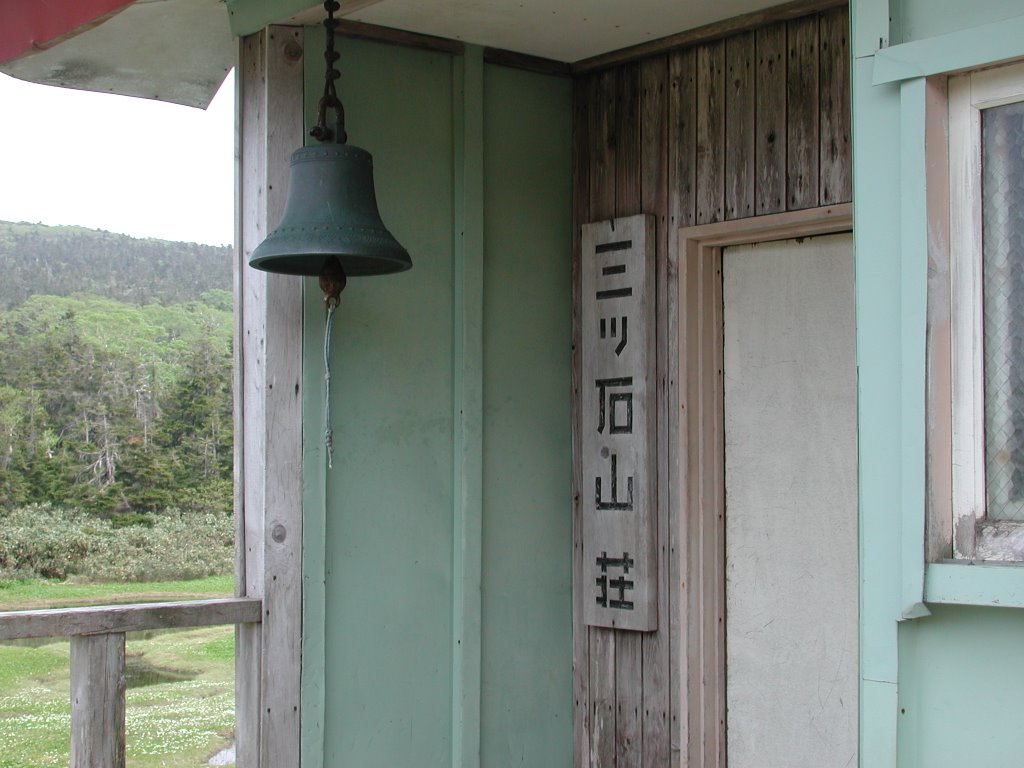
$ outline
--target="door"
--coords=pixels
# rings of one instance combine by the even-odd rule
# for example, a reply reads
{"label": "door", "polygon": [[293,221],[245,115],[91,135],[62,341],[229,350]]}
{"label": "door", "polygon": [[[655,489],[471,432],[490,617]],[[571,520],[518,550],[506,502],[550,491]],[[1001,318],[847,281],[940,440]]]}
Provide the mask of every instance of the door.
{"label": "door", "polygon": [[857,765],[858,584],[855,317],[851,236],[847,233],[726,248],[722,255],[725,461],[725,621],[726,743],[729,768],[825,768]]}

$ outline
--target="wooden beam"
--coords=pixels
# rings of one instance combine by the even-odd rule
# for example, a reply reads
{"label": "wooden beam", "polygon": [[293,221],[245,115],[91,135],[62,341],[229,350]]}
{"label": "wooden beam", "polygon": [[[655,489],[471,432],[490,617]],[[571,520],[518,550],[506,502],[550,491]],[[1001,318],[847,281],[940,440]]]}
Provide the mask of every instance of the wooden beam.
{"label": "wooden beam", "polygon": [[125,768],[125,634],[117,633],[92,636],[78,636],[71,639],[70,660],[71,678],[70,705],[71,723],[70,768]]}
{"label": "wooden beam", "polygon": [[0,641],[31,638],[94,635],[104,633],[205,626],[260,622],[260,599],[226,598],[222,599],[40,610],[8,612],[0,614]]}
{"label": "wooden beam", "polygon": [[572,66],[573,73],[578,74],[608,68],[629,61],[656,55],[675,49],[709,42],[743,32],[747,32],[772,23],[793,19],[829,9],[848,5],[846,0],[793,0],[792,2],[706,25],[633,46],[577,61]]}
{"label": "wooden beam", "polygon": [[240,555],[236,581],[242,596],[262,599],[263,621],[259,626],[243,625],[237,631],[236,676],[236,723],[239,765],[295,768],[299,765],[302,608],[302,340],[303,283],[300,277],[268,274],[248,267],[248,256],[280,220],[287,194],[291,152],[303,145],[303,28],[274,26],[244,38],[240,45],[238,76],[239,115],[236,262],[235,267],[238,367],[240,373],[235,406],[236,480],[241,486],[236,513],[240,519]]}
{"label": "wooden beam", "polygon": [[337,27],[337,33],[348,38],[369,40],[373,41],[458,55],[464,53],[465,46],[462,42],[440,37],[350,20],[340,20]]}
{"label": "wooden beam", "polygon": [[492,64],[544,74],[568,77],[572,76],[572,67],[569,63],[497,48],[486,47],[483,54],[485,63]]}

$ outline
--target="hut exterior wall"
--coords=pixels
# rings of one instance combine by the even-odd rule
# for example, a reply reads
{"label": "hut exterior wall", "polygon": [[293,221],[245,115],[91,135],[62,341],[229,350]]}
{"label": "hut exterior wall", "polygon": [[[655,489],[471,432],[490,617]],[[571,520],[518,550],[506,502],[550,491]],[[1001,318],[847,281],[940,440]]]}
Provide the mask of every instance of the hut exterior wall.
{"label": "hut exterior wall", "polygon": [[[388,277],[350,280],[335,319],[331,353],[334,468],[326,471],[323,444],[323,302],[314,279],[306,283],[305,346],[306,536],[304,554],[303,753],[306,766],[489,765],[563,765],[571,762],[570,385],[570,188],[571,83],[568,79],[516,71],[484,63],[481,49],[467,45],[464,56],[347,39],[339,46],[341,81],[350,141],[374,155],[377,197],[384,222],[411,254],[413,270]],[[322,90],[322,30],[307,28],[307,125]]]}
{"label": "hut exterior wall", "polygon": [[1019,3],[990,0],[967,4],[937,0],[858,0],[852,4],[855,55],[853,67],[855,251],[857,283],[860,475],[861,621],[861,762],[874,768],[1014,764],[1024,748],[1013,702],[1024,665],[1018,638],[1024,627],[1021,569],[926,561],[925,521],[929,490],[926,470],[929,378],[926,339],[937,296],[928,294],[935,259],[942,258],[944,231],[929,226],[931,199],[949,194],[928,168],[928,157],[943,162],[944,147],[931,156],[928,105],[931,92],[924,78],[963,69],[1024,57],[1024,20]]}
{"label": "hut exterior wall", "polygon": [[[677,510],[678,473],[670,460],[669,446],[675,444],[672,396],[678,371],[664,331],[674,323],[667,294],[677,289],[676,232],[682,227],[846,203],[852,199],[849,16],[846,8],[837,8],[577,77],[574,100],[574,233],[586,222],[643,213],[656,215],[657,259],[659,436],[658,440],[659,624],[656,632],[638,633],[585,626],[579,605],[574,615],[575,750],[577,766],[686,766],[686,723],[680,679],[681,585],[687,576],[679,572],[682,542]],[[577,502],[574,565],[577,574],[582,571],[581,520]],[[579,280],[575,280],[574,297],[579,318]],[[577,270],[581,253],[577,239],[573,255]],[[574,330],[577,350],[580,332],[578,319]]]}

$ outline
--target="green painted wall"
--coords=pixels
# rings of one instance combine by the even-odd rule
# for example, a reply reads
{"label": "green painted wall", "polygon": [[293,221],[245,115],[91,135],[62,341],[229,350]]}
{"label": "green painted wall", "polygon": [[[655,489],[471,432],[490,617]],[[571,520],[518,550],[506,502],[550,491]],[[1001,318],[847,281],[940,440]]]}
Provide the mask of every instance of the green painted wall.
{"label": "green painted wall", "polygon": [[1024,730],[1021,726],[1021,692],[1024,688],[1024,612],[1018,609],[949,606],[933,608],[931,617],[908,622],[901,627],[899,647],[900,671],[900,768],[988,767],[1019,765],[1024,754]]}
{"label": "green painted wall", "polygon": [[[924,605],[923,594],[925,328],[927,257],[924,156],[924,86],[919,74],[949,56],[948,70],[971,58],[976,65],[1007,53],[1005,40],[996,51],[976,40],[946,39],[931,47],[925,44],[935,35],[956,35],[959,30],[1021,14],[1020,3],[984,0],[967,5],[949,0],[853,0],[854,204],[858,327],[861,596],[861,765],[867,768],[1018,765],[1024,740],[1019,724],[1019,693],[1024,672],[1024,614],[1017,609]],[[909,78],[873,85],[879,60],[887,58],[885,72],[901,66]],[[888,40],[890,12],[893,17],[893,40],[914,40],[906,46],[879,47],[879,40]],[[1009,55],[1024,56],[1024,38]]]}
{"label": "green painted wall", "polygon": [[893,41],[907,42],[924,39],[988,23],[1004,20],[1021,14],[1024,9],[1019,0],[987,0],[981,3],[967,2],[963,0],[892,0]]}
{"label": "green painted wall", "polygon": [[571,602],[571,438],[570,425],[571,321],[571,228],[568,224],[571,198],[570,125],[571,83],[565,79],[548,78],[499,67],[486,67],[484,80],[485,214],[484,330],[483,537],[482,753],[484,766],[570,766],[572,757]]}
{"label": "green painted wall", "polygon": [[[412,256],[414,268],[402,275],[350,281],[337,316],[331,349],[335,469],[323,471],[323,309],[314,281],[307,282],[305,349],[306,501],[303,764],[310,767],[569,765],[571,756],[571,698],[570,197],[571,82],[484,65],[479,48],[458,56],[360,41],[343,41],[339,90],[346,108],[350,142],[373,152],[378,200],[384,221]],[[307,121],[322,87],[322,57],[307,55]],[[309,29],[306,51],[322,50],[322,31]]]}

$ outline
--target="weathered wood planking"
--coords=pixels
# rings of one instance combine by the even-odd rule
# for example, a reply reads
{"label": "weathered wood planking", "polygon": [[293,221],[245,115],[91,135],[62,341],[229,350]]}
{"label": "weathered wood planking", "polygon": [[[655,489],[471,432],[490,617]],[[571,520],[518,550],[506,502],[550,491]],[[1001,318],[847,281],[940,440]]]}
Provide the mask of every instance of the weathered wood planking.
{"label": "weathered wood planking", "polygon": [[754,132],[755,122],[754,33],[745,33],[726,40],[726,91],[724,164],[725,184],[725,219],[733,219],[754,216]]}
{"label": "weathered wood planking", "polygon": [[611,219],[615,214],[616,174],[616,126],[618,99],[617,74],[614,69],[598,75],[591,80],[589,142],[590,151],[589,196],[589,220]]}
{"label": "weathered wood planking", "polygon": [[755,31],[756,72],[755,77],[756,104],[755,109],[755,202],[756,216],[785,211],[786,145],[786,27],[781,23]]}
{"label": "weathered wood planking", "polygon": [[[615,123],[617,111],[617,75],[613,69],[593,78],[591,109],[589,117],[590,177],[589,221],[614,217],[615,207],[615,141]],[[591,765],[597,768],[614,765],[616,756],[615,743],[615,717],[616,687],[615,666],[616,636],[613,630],[590,627],[589,636],[591,710],[590,725],[590,751]],[[580,489],[582,493],[588,492],[585,487]]]}
{"label": "weathered wood planking", "polygon": [[794,210],[812,207],[818,204],[818,180],[820,148],[818,87],[819,83],[818,39],[818,16],[788,22],[787,34],[787,198],[787,210]]}
{"label": "weathered wood planking", "polygon": [[[266,453],[260,479],[264,484],[265,511],[261,540],[264,551],[264,578],[261,669],[262,679],[260,746],[262,767],[284,768],[299,765],[302,598],[302,332],[302,280],[290,276],[271,275],[266,286],[266,339],[263,395],[266,401]],[[267,85],[268,89],[268,123],[266,215],[268,229],[277,225],[286,201],[291,153],[303,143],[303,30],[277,26],[268,29]],[[247,485],[254,478],[247,474]]]}
{"label": "weathered wood planking", "polygon": [[70,750],[70,768],[125,768],[125,634],[117,633],[72,637],[70,652],[71,685],[70,698],[71,731]]}
{"label": "weathered wood planking", "polygon": [[[237,144],[239,151],[236,174],[236,244],[234,268],[235,337],[234,452],[236,543],[236,595],[262,597],[262,547],[254,545],[262,530],[262,482],[247,483],[247,479],[258,456],[262,455],[261,430],[246,430],[246,423],[259,424],[263,409],[256,381],[263,340],[261,308],[265,292],[255,291],[247,261],[246,242],[249,253],[266,233],[265,220],[260,208],[263,193],[266,93],[263,87],[266,51],[266,33],[261,31],[240,40],[237,93],[239,117]],[[237,760],[240,765],[259,766],[261,627],[238,625],[235,630],[235,672]]]}
{"label": "weathered wood planking", "polygon": [[643,737],[641,712],[643,691],[642,683],[642,635],[635,632],[619,632],[616,641],[616,732],[615,736],[616,754],[616,768],[641,768],[643,756]]}
{"label": "weathered wood planking", "polygon": [[848,14],[842,9],[835,9],[820,15],[820,152],[819,205],[829,205],[850,200],[852,196],[851,128]]}
{"label": "weathered wood planking", "polygon": [[263,599],[263,621],[259,626],[243,625],[236,631],[236,670],[237,726],[240,764],[287,767],[299,765],[302,600],[301,585],[302,525],[302,426],[301,422],[302,324],[302,278],[262,273],[247,266],[248,256],[280,219],[287,193],[290,154],[303,143],[303,43],[301,27],[269,27],[240,42],[239,91],[238,230],[235,267],[236,307],[241,318],[237,343],[241,373],[235,411],[237,442],[243,443],[235,460],[241,476],[241,557],[236,578],[241,595]]}
{"label": "weathered wood planking", "polygon": [[[638,62],[631,62],[618,69],[616,165],[616,216],[627,216],[641,212],[641,183],[642,167],[640,137],[640,71]],[[640,768],[642,757],[642,735],[641,726],[642,686],[635,683],[642,678],[642,635],[623,631],[616,637],[616,768]],[[648,475],[651,479],[643,504],[648,507],[648,527],[656,526],[656,508],[652,508],[653,496],[649,490],[654,484],[654,457],[650,449],[655,436],[656,378],[653,349],[646,349],[652,363],[648,367],[651,380],[648,390],[651,394],[645,412],[651,416],[648,428]],[[653,341],[655,317],[651,311],[648,326]],[[652,540],[648,545],[648,560],[656,557]],[[647,610],[654,614],[653,621],[657,622],[657,602]],[[652,589],[657,591],[656,574],[649,573],[647,579],[653,579]],[[652,237],[647,246],[653,248],[656,242]],[[650,292],[652,301],[654,292],[652,283]]]}
{"label": "weathered wood planking", "polygon": [[[697,140],[696,112],[697,96],[696,73],[696,49],[690,49],[670,55],[670,77],[669,150],[668,154],[669,172],[669,212],[670,232],[682,226],[689,226],[695,223],[697,172],[695,145]],[[674,247],[670,238],[669,248]]]}
{"label": "weathered wood planking", "polygon": [[[667,366],[669,351],[668,335],[662,326],[657,331],[656,362],[657,394],[656,493],[658,572],[658,630],[642,635],[642,701],[641,724],[642,751],[640,764],[644,766],[670,766],[669,708],[669,679],[671,640],[669,598],[671,587],[669,580],[669,474],[667,467],[669,452],[667,448],[669,403]],[[657,317],[665,317],[669,282],[667,197],[668,193],[668,131],[669,77],[667,56],[659,56],[642,62],[640,68],[641,98],[641,210],[658,211],[656,226],[656,289]]]}
{"label": "weathered wood planking", "polygon": [[601,70],[617,65],[728,37],[781,21],[806,16],[825,9],[847,6],[848,0],[790,0],[792,1],[685,31],[576,62],[571,65],[573,72],[580,74]]}
{"label": "weathered wood planking", "polygon": [[[670,62],[672,88],[669,109],[669,206],[668,269],[670,282],[666,288],[669,317],[678,316],[680,304],[671,298],[676,289],[672,268],[680,269],[682,260],[674,234],[680,226],[692,226],[695,221],[696,156],[693,150],[696,133],[696,50],[691,49],[671,55]],[[687,626],[685,602],[689,598],[687,563],[687,540],[679,515],[674,514],[679,502],[673,498],[673,505],[664,511],[669,516],[670,546],[674,554],[670,561],[670,581],[672,588],[670,607],[671,659],[669,672],[670,688],[670,746],[672,767],[689,766],[689,742],[690,724],[683,694],[688,682],[687,660],[680,655],[681,637]],[[670,342],[669,354],[678,368],[679,355]],[[665,407],[675,411],[675,400],[670,400]],[[674,343],[675,337],[670,326],[667,331]],[[672,487],[673,494],[680,488],[678,484]]]}
{"label": "weathered wood planking", "polygon": [[641,213],[641,175],[642,169],[640,139],[640,97],[639,64],[631,63],[617,70],[618,76],[615,124],[615,162],[616,174],[615,197],[615,215],[621,217]]}
{"label": "weathered wood planking", "polygon": [[725,112],[725,40],[698,46],[696,63],[697,95],[696,138],[696,220],[699,225],[723,220],[724,190]]}
{"label": "weathered wood planking", "polygon": [[[581,502],[582,468],[580,433],[581,358],[580,339],[581,322],[580,281],[581,227],[583,222],[589,220],[589,116],[588,81],[579,78],[574,84],[573,140],[573,195],[572,288],[573,294],[572,313],[572,370],[571,415],[572,419],[573,549],[572,567],[574,584],[581,584],[583,577],[582,506]],[[573,592],[573,660],[574,706],[573,722],[574,760],[576,766],[590,766],[590,690],[589,631],[583,619],[583,593],[578,589]]]}
{"label": "weathered wood planking", "polygon": [[[703,551],[720,549],[721,538],[713,526],[690,531],[678,512],[689,489],[688,468],[679,466],[676,447],[681,441],[678,387],[690,368],[675,352],[675,331],[683,311],[702,312],[678,303],[676,291],[680,263],[675,231],[699,222],[735,220],[850,200],[847,9],[833,7],[794,22],[795,16],[713,42],[707,39],[640,61],[637,75],[630,62],[577,77],[574,133],[574,270],[579,270],[578,227],[585,222],[642,211],[657,216],[658,407],[658,521],[659,583],[659,630],[640,639],[640,679],[632,679],[637,660],[628,634],[582,626],[579,601],[574,601],[575,765],[719,765],[725,754],[714,724],[724,716],[724,697],[708,699],[708,718],[692,720],[686,704],[707,685],[713,692],[722,672],[717,645],[717,615],[706,616],[701,606],[715,603],[719,583],[698,567]],[[790,25],[806,43],[795,65],[813,70],[790,79]],[[574,508],[574,584],[582,577],[579,506]],[[574,350],[574,429],[579,427],[579,348]],[[635,763],[636,732],[632,712],[639,696],[640,763]],[[639,201],[634,209],[634,171],[623,163],[639,164]],[[722,484],[704,484],[705,499],[717,500]],[[692,660],[680,651],[685,646],[707,648]],[[802,151],[812,156],[804,169],[795,157]],[[574,489],[580,492],[580,469],[574,461]],[[804,122],[797,131],[790,129],[791,113]],[[574,315],[574,340],[579,344],[579,314]],[[791,104],[793,92],[800,89],[801,105]],[[634,86],[639,90],[639,110],[634,112]],[[639,153],[632,149],[639,133]],[[708,104],[707,93],[720,104]],[[704,298],[698,306],[714,306]]]}

